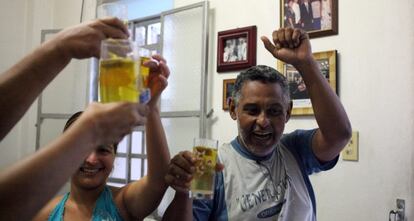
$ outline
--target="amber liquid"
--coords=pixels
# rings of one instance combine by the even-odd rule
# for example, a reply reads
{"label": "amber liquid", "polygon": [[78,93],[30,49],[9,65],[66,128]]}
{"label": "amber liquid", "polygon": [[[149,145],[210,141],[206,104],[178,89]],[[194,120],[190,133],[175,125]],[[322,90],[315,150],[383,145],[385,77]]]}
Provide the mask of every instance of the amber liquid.
{"label": "amber liquid", "polygon": [[[130,59],[124,58],[118,58],[100,61],[100,75],[99,79],[100,89],[100,102],[104,103],[111,102],[121,101],[138,102],[140,94],[141,89],[148,86],[149,68],[142,65],[146,58],[148,60],[150,59],[143,57],[140,62],[140,66],[138,68],[138,63]],[[141,78],[142,79],[138,79],[138,75]],[[138,74],[138,70],[140,74]]]}
{"label": "amber liquid", "polygon": [[143,87],[148,88],[149,84],[149,74],[150,72],[149,67],[144,66],[144,62],[148,61],[151,59],[148,57],[140,57],[140,74],[142,78],[143,86]]}
{"label": "amber liquid", "polygon": [[193,197],[198,198],[207,198],[211,199],[213,195],[214,189],[214,180],[215,170],[217,158],[217,149],[201,146],[197,146],[193,148],[193,153],[197,159],[196,164],[196,171],[193,179],[191,185],[191,189]]}

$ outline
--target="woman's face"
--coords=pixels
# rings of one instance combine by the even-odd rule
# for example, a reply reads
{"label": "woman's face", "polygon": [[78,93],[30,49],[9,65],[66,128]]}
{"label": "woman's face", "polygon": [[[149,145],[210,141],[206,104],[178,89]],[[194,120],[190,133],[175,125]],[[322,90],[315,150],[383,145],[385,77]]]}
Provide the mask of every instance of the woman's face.
{"label": "woman's face", "polygon": [[87,156],[83,163],[72,177],[72,183],[81,188],[86,189],[93,189],[97,188],[106,184],[107,179],[112,171],[115,158],[114,145],[103,145],[98,147],[91,153]]}

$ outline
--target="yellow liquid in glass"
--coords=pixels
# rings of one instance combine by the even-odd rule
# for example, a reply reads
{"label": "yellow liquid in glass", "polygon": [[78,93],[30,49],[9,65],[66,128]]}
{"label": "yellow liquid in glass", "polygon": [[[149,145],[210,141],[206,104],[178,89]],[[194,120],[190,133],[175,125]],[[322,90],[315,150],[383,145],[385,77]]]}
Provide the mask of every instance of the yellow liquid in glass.
{"label": "yellow liquid in glass", "polygon": [[149,67],[144,66],[144,62],[148,61],[151,59],[148,57],[140,57],[140,74],[142,78],[143,86],[146,88],[148,88],[149,82],[149,75],[150,71]]}
{"label": "yellow liquid in glass", "polygon": [[196,171],[194,175],[194,179],[192,181],[191,186],[191,190],[193,194],[209,195],[213,195],[214,180],[215,170],[217,158],[217,148],[212,148],[201,146],[197,146],[193,148],[193,153],[198,159],[196,162]]}
{"label": "yellow liquid in glass", "polygon": [[139,93],[137,82],[138,63],[130,59],[116,58],[115,59],[105,60],[100,60],[100,75],[99,79],[100,89],[100,102],[106,103],[109,102],[123,101],[136,102],[138,101]]}

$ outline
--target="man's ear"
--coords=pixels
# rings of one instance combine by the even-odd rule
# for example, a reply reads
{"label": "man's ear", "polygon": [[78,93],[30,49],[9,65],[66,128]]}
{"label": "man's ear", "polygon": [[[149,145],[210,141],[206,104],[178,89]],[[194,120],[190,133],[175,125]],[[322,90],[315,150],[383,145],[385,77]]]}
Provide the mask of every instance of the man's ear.
{"label": "man's ear", "polygon": [[235,120],[237,119],[236,108],[235,101],[231,96],[229,99],[229,113],[232,119]]}
{"label": "man's ear", "polygon": [[291,112],[293,107],[293,103],[291,100],[288,105],[286,116],[286,121],[285,122],[286,124],[289,120],[291,116]]}

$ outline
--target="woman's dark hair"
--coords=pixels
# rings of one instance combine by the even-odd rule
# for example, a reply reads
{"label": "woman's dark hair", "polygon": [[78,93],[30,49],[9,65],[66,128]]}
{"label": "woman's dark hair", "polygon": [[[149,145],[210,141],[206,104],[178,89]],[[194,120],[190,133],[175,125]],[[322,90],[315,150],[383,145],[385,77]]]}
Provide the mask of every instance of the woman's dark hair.
{"label": "woman's dark hair", "polygon": [[[67,130],[79,117],[83,112],[84,111],[81,111],[77,112],[70,117],[67,121],[64,127],[63,132]],[[117,153],[117,149],[118,143],[115,143],[113,144],[114,148],[114,152],[115,154]]]}

